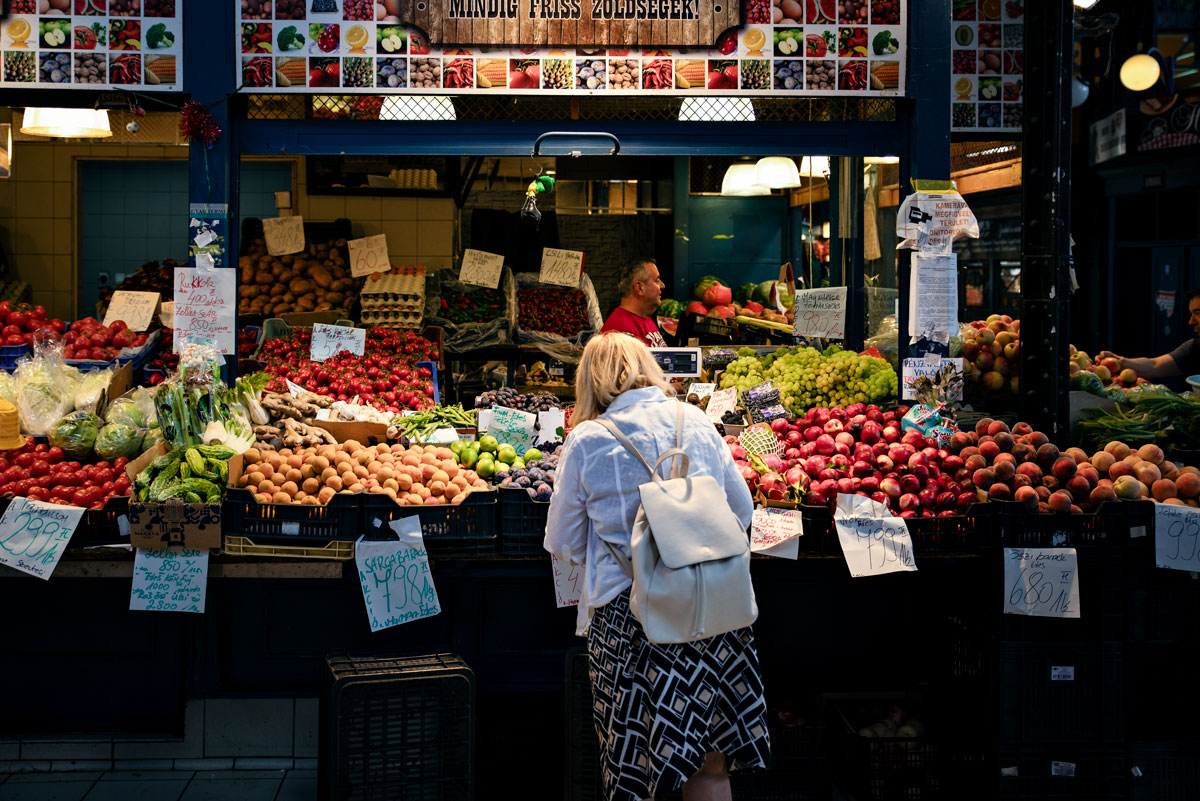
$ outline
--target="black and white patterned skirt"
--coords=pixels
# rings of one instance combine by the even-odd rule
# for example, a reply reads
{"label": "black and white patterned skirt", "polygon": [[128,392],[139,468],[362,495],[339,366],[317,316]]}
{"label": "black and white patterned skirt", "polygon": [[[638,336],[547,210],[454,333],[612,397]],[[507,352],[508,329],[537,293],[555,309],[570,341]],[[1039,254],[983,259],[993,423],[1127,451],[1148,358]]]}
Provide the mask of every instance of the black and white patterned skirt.
{"label": "black and white patterned skirt", "polygon": [[707,751],[725,753],[731,770],[767,766],[770,745],[762,677],[750,627],[689,644],[656,644],[649,641],[630,609],[628,590],[593,614],[588,635],[589,675],[593,691],[595,724],[601,743],[602,780],[608,801],[640,801],[676,790],[704,765]]}

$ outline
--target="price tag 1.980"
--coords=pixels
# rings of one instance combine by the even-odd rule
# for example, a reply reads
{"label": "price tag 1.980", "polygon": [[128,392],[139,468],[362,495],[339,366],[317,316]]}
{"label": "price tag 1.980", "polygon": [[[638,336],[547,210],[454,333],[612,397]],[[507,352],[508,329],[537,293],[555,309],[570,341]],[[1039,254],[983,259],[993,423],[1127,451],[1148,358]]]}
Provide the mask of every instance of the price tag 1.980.
{"label": "price tag 1.980", "polygon": [[16,496],[0,518],[0,563],[45,580],[49,579],[67,546],[85,511],[83,508],[56,505]]}

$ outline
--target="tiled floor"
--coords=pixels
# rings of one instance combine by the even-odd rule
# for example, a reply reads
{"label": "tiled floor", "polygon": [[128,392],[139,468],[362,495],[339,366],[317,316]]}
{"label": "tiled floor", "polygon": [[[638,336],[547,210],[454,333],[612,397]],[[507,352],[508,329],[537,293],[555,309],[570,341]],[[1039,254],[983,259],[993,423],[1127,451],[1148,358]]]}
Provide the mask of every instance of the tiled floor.
{"label": "tiled floor", "polygon": [[127,771],[0,774],[0,801],[162,801],[313,801],[317,798],[316,770],[233,770],[227,771]]}

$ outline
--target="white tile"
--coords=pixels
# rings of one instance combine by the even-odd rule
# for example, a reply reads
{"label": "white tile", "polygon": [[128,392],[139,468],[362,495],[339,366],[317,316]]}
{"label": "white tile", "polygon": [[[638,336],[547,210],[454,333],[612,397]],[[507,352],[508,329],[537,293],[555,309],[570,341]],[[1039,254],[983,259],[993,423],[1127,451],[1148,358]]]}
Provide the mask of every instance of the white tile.
{"label": "white tile", "polygon": [[174,759],[115,759],[113,766],[113,771],[169,771],[174,770]]}
{"label": "white tile", "polygon": [[316,778],[293,778],[289,776],[283,783],[274,801],[315,801],[318,795]]}
{"label": "white tile", "polygon": [[184,717],[184,735],[182,739],[158,737],[152,740],[143,737],[131,738],[126,742],[118,738],[114,745],[114,757],[118,760],[130,759],[135,760],[153,760],[158,759],[171,760],[203,757],[204,731],[204,700],[195,699],[187,701]]}
{"label": "white tile", "polygon": [[318,769],[318,759],[314,758],[298,758],[294,760],[294,770],[312,770],[314,771]]}
{"label": "white tile", "polygon": [[452,198],[420,198],[417,205],[417,220],[436,220],[445,221],[457,219],[457,209]]}
{"label": "white tile", "polygon": [[249,770],[290,770],[293,766],[293,760],[289,757],[246,757],[235,759],[234,769],[238,771]]}
{"label": "white tile", "polygon": [[174,770],[233,770],[233,759],[229,757],[225,758],[213,757],[208,758],[186,759],[178,759],[174,760]]}
{"label": "white tile", "polygon": [[113,764],[111,759],[92,759],[90,760],[53,760],[51,768],[52,772],[95,771],[107,771],[111,769]]}
{"label": "white tile", "polygon": [[[121,769],[105,772],[100,778],[101,782],[114,781],[146,781],[167,780],[181,778],[188,780],[194,773],[190,771],[176,771],[168,767],[159,769]],[[170,759],[165,762],[171,763]]]}
{"label": "white tile", "polygon": [[262,779],[285,778],[286,770],[264,770],[228,770],[198,771],[195,776],[196,781],[226,780],[233,779]]}
{"label": "white tile", "polygon": [[345,201],[345,216],[352,220],[359,221],[378,221],[381,217],[381,197],[347,197]]}
{"label": "white tile", "polygon": [[386,220],[417,220],[417,198],[391,197],[383,197],[381,201],[381,219]]}
{"label": "white tile", "polygon": [[49,772],[51,768],[51,762],[48,760],[40,761],[14,760],[9,762],[0,762],[0,774],[12,773],[13,774],[43,772]]}
{"label": "white tile", "polygon": [[449,221],[427,221],[420,224],[417,230],[417,253],[419,257],[436,256],[449,256],[453,251],[454,223]]}
{"label": "white tile", "polygon": [[0,786],[0,801],[81,801],[92,788],[96,781],[74,779],[63,781],[41,781],[17,782],[15,777]]}
{"label": "white tile", "polygon": [[[299,757],[311,758],[317,756],[317,747],[319,723],[319,703],[317,698],[296,698],[295,703],[294,728],[294,756]],[[296,768],[301,767],[297,759]]]}

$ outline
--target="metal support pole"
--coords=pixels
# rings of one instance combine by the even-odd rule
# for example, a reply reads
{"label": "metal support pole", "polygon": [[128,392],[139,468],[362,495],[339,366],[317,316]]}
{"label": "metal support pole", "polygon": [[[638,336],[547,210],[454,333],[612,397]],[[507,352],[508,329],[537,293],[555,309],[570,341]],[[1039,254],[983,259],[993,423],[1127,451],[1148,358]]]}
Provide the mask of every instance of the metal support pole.
{"label": "metal support pole", "polygon": [[1071,137],[1070,64],[1072,48],[1072,6],[1066,2],[1033,3],[1026,6],[1025,32],[1026,88],[1023,171],[1023,218],[1020,406],[1021,418],[1057,442],[1069,425],[1068,369],[1069,335],[1069,246]]}

